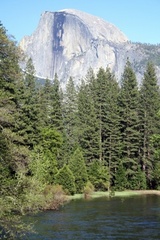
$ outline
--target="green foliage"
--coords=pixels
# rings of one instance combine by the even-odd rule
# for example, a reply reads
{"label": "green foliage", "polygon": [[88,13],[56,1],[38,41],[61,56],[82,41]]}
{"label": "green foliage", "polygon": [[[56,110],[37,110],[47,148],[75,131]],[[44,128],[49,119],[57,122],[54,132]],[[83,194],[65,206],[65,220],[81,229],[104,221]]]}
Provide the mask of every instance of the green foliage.
{"label": "green foliage", "polygon": [[16,115],[16,131],[18,131],[20,135],[23,139],[25,143],[30,149],[33,149],[34,145],[38,144],[38,140],[40,131],[40,115],[41,109],[38,100],[38,92],[36,86],[36,79],[34,76],[35,72],[33,64],[31,59],[30,58],[27,62],[24,77],[24,79],[19,82],[18,91],[18,111]]}
{"label": "green foliage", "polygon": [[88,179],[87,175],[87,171],[84,159],[82,153],[78,147],[74,152],[69,161],[69,167],[71,170],[75,178],[76,193],[82,193],[86,184]]}
{"label": "green foliage", "polygon": [[59,208],[59,206],[64,205],[65,202],[67,201],[66,194],[61,185],[47,185],[44,190],[45,203],[44,210],[52,210],[50,209],[54,210]]}
{"label": "green foliage", "polygon": [[63,120],[65,128],[65,137],[66,139],[65,144],[66,149],[64,149],[68,152],[68,156],[78,144],[77,133],[77,92],[72,78],[70,78],[68,82],[66,87],[66,91],[64,95],[62,108],[63,114]]}
{"label": "green foliage", "polygon": [[42,207],[44,202],[42,204],[42,195],[40,189],[39,183],[37,182],[34,184],[28,177],[27,178],[23,172],[19,172],[16,176],[15,179],[7,178],[6,183],[2,182],[2,186],[0,194],[0,217],[1,235],[2,239],[19,239],[19,237],[21,237],[25,236],[26,232],[31,231],[32,229],[30,223],[29,225],[24,223],[22,218],[24,214],[28,213],[30,211],[34,212],[38,210]]}
{"label": "green foliage", "polygon": [[160,190],[160,162],[156,162],[153,173],[153,176],[155,184],[155,188],[158,190]]}
{"label": "green foliage", "polygon": [[140,124],[139,117],[138,112],[139,114],[139,96],[138,87],[135,74],[132,69],[129,60],[127,60],[127,61],[122,78],[121,83],[121,88],[119,97],[120,115],[121,119],[121,123],[122,149],[122,153],[123,163],[126,169],[126,173],[128,180],[132,179],[132,175],[133,176],[138,163],[137,161],[139,152],[139,138],[140,140],[139,128]]}
{"label": "green foliage", "polygon": [[31,173],[40,181],[44,183],[48,183],[49,184],[54,183],[55,176],[57,173],[57,159],[60,153],[60,151],[62,143],[62,138],[60,133],[53,129],[49,128],[46,127],[41,130],[41,140],[40,144],[36,147],[35,147],[31,157],[30,168]]}
{"label": "green foliage", "polygon": [[87,163],[96,160],[105,161],[109,169],[110,181],[110,185],[113,184],[113,180],[117,163],[121,152],[120,145],[120,127],[119,110],[118,101],[119,89],[118,85],[114,76],[111,72],[109,68],[106,69],[100,68],[98,72],[96,78],[93,74],[91,70],[87,76],[87,82],[86,86],[83,82],[78,95],[78,106],[80,123],[79,126],[81,133],[79,141],[84,153],[84,155],[87,159]]}
{"label": "green foliage", "polygon": [[108,189],[109,187],[109,183],[110,179],[109,178],[109,174],[108,167],[102,162],[97,161],[93,161],[89,166],[88,171],[88,177],[90,181],[93,185],[95,188],[95,190],[103,190],[103,191]]}
{"label": "green foliage", "polygon": [[57,167],[57,162],[54,155],[53,156],[48,150],[46,154],[43,148],[38,146],[39,147],[35,147],[34,151],[32,152],[31,159],[32,159],[29,166],[31,172],[34,177],[34,178],[43,183],[45,183],[50,184],[54,182],[55,176],[57,173],[58,172]]}
{"label": "green foliage", "polygon": [[[151,138],[151,142],[152,146],[154,149],[154,162],[153,177],[154,187],[159,190],[160,190],[160,134],[153,134]],[[158,117],[160,117],[160,110],[158,113]]]}
{"label": "green foliage", "polygon": [[8,160],[9,161],[10,154],[9,150],[10,151],[7,140],[6,139],[3,134],[2,129],[0,129],[0,181],[2,184],[3,179],[8,177],[7,176],[9,175],[9,164]]}
{"label": "green foliage", "polygon": [[57,76],[56,74],[53,82],[49,81],[51,80],[46,79],[44,87],[41,87],[39,96],[39,100],[41,107],[42,107],[40,112],[42,120],[43,126],[47,126],[48,127],[53,128],[62,133],[63,133],[63,128],[62,109],[62,94],[60,90],[59,81]]}
{"label": "green foliage", "polygon": [[[79,144],[81,147],[83,151],[84,156],[87,161],[87,163],[93,160],[94,159],[98,159],[99,155],[98,153],[99,151],[99,141],[98,126],[95,109],[94,105],[94,101],[91,90],[89,84],[90,83],[86,84],[82,81],[78,94],[78,138]],[[91,81],[92,77],[92,75],[88,77],[88,81]]]}
{"label": "green foliage", "polygon": [[110,185],[112,185],[114,181],[115,170],[117,167],[119,158],[121,154],[121,142],[120,121],[120,109],[118,103],[118,98],[120,90],[117,82],[114,76],[109,68],[107,68],[106,71],[106,76],[107,80],[108,88],[106,95],[106,118],[104,126],[104,134],[103,138],[105,149],[105,160],[108,167],[110,178]]}
{"label": "green foliage", "polygon": [[75,194],[76,190],[75,183],[75,178],[72,172],[68,166],[66,165],[64,165],[63,168],[60,169],[57,174],[55,178],[55,183],[60,184],[58,185],[62,185],[63,189],[68,193],[72,195]]}
{"label": "green foliage", "polygon": [[51,154],[53,156],[57,157],[59,155],[60,151],[63,141],[61,133],[54,129],[49,127],[45,127],[41,129],[40,137],[41,139],[40,145],[42,146],[45,153],[46,154]]}
{"label": "green foliage", "polygon": [[115,189],[118,190],[122,191],[126,189],[127,189],[127,181],[126,174],[126,170],[121,162],[120,164],[119,162],[119,165],[115,175]]}
{"label": "green foliage", "polygon": [[92,183],[89,181],[88,180],[84,188],[84,192],[85,198],[89,197],[94,191],[94,187]]}
{"label": "green foliage", "polygon": [[134,173],[134,174],[131,175],[131,179],[129,179],[128,184],[128,189],[135,190],[145,190],[147,187],[146,179],[144,171],[143,172],[140,168],[140,166],[138,166]]}
{"label": "green foliage", "polygon": [[0,230],[4,239],[13,239],[24,233],[28,228],[22,223],[21,218],[21,208],[23,204],[20,199],[21,194],[17,185],[17,179],[15,178],[16,172],[20,171],[20,168],[23,168],[27,161],[26,153],[24,147],[21,148],[21,139],[19,135],[15,130],[16,115],[17,109],[17,95],[18,79],[21,79],[21,74],[19,66],[19,54],[18,50],[14,41],[8,37],[5,29],[0,23],[0,179],[1,183],[0,194]]}
{"label": "green foliage", "polygon": [[62,111],[62,102],[60,89],[58,77],[56,74],[55,76],[52,88],[51,97],[51,109],[50,120],[52,127],[53,127],[57,130],[63,132],[63,128]]}
{"label": "green foliage", "polygon": [[154,149],[154,154],[155,160],[160,160],[160,134],[153,134],[151,138],[151,143]]}
{"label": "green foliage", "polygon": [[160,108],[160,93],[156,75],[154,67],[152,63],[148,63],[144,76],[142,84],[140,91],[140,100],[141,106],[139,116],[140,114],[141,126],[141,155],[143,170],[146,174],[147,180],[149,187],[152,187],[152,174],[154,166],[154,150],[151,139],[154,133],[155,134],[159,134],[160,126],[159,118],[158,116],[158,112]]}

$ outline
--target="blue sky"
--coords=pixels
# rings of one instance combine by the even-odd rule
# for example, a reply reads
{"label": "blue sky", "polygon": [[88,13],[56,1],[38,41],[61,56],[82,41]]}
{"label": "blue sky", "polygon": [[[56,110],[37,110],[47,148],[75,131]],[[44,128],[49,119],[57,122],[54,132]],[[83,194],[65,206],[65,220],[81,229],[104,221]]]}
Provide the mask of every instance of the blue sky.
{"label": "blue sky", "polygon": [[62,9],[71,8],[80,10],[98,16],[111,23],[118,27],[131,41],[138,42],[143,42],[157,44],[155,43],[160,43],[160,0],[0,0],[0,20],[8,31],[8,32],[14,36],[18,42],[24,35],[30,35],[36,28],[38,24],[40,17],[41,13],[45,11],[57,11]]}

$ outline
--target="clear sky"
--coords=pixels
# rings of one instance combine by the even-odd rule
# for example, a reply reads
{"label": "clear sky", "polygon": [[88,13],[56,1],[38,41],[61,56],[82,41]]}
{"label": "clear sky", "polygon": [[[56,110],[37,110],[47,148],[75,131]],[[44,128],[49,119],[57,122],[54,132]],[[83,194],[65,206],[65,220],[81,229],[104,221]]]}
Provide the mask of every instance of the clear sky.
{"label": "clear sky", "polygon": [[109,22],[113,24],[121,30],[130,40],[135,42],[150,43],[157,44],[155,43],[160,43],[160,0],[0,0],[0,20],[8,31],[8,33],[13,35],[18,42],[25,35],[30,35],[36,28],[38,24],[40,17],[41,13],[45,11],[50,11],[54,12],[62,9],[71,8],[80,10],[100,17]]}

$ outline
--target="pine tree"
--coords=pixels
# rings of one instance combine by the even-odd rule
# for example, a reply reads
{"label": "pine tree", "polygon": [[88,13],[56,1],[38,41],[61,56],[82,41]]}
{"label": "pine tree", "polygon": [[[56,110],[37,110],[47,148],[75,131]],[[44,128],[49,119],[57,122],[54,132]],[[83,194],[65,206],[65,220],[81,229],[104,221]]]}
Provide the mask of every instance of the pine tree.
{"label": "pine tree", "polygon": [[16,78],[19,74],[18,59],[18,53],[16,48],[14,44],[15,43],[8,39],[6,31],[2,24],[0,24],[0,125],[3,129],[14,125],[14,120],[13,113],[15,113],[16,105]]}
{"label": "pine tree", "polygon": [[69,167],[66,165],[64,165],[63,168],[60,169],[56,176],[56,178],[55,182],[58,184],[63,186],[63,189],[67,191],[67,193],[71,194],[71,195],[75,194],[76,190],[75,183],[75,179],[73,174]]}
{"label": "pine tree", "polygon": [[[154,163],[153,168],[153,179],[152,184],[153,188],[155,188],[159,190],[160,188],[160,134],[158,133],[151,135],[150,143],[153,150]],[[158,111],[158,115],[157,113],[159,120],[160,118],[160,111]]]}
{"label": "pine tree", "polygon": [[69,161],[69,167],[71,170],[75,178],[75,180],[76,192],[79,193],[83,192],[84,188],[85,184],[86,186],[87,180],[88,180],[86,167],[84,159],[82,153],[78,147],[74,152]]}
{"label": "pine tree", "polygon": [[69,154],[68,155],[78,146],[77,127],[77,92],[75,88],[74,83],[72,78],[70,78],[68,82],[66,87],[66,91],[64,95],[63,102],[63,108],[62,106],[63,112],[63,120],[65,128],[66,148],[66,152],[67,150]]}
{"label": "pine tree", "polygon": [[135,172],[135,173],[130,182],[130,184],[129,188],[134,190],[138,189],[136,190],[142,190],[140,189],[145,190],[147,188],[146,179],[145,173],[141,170],[141,166],[139,164],[138,167],[136,171]]}
{"label": "pine tree", "polygon": [[120,129],[120,125],[119,106],[118,105],[119,87],[114,76],[111,72],[109,68],[107,68],[106,71],[106,84],[108,85],[108,89],[106,95],[106,118],[104,127],[105,129],[105,140],[104,145],[105,143],[105,160],[107,164],[109,172],[110,178],[110,185],[114,185],[114,177],[118,164],[119,159],[121,155],[121,142]]}
{"label": "pine tree", "polygon": [[10,165],[9,167],[10,152],[9,145],[7,141],[7,140],[3,134],[2,128],[0,128],[0,180],[2,188],[5,184],[6,179],[9,177],[10,173],[9,169]]}
{"label": "pine tree", "polygon": [[[78,140],[81,147],[83,151],[85,159],[86,159],[87,163],[99,158],[98,152],[99,150],[98,126],[97,121],[94,104],[94,100],[91,91],[89,84],[89,82],[87,83],[82,82],[78,93]],[[90,81],[90,79],[87,80]]]}
{"label": "pine tree", "polygon": [[94,121],[97,128],[96,132],[98,133],[98,137],[93,140],[98,143],[98,147],[97,152],[99,155],[97,160],[101,161],[105,161],[108,167],[110,175],[110,185],[114,184],[114,176],[120,155],[120,123],[119,114],[118,99],[119,89],[118,85],[114,76],[108,67],[106,70],[100,68],[96,78],[91,77],[93,78],[89,85],[93,103],[94,101],[94,108],[95,116]]}
{"label": "pine tree", "polygon": [[110,183],[110,179],[108,167],[106,166],[105,162],[95,160],[91,162],[88,167],[88,176],[89,180],[93,185],[95,189],[96,190],[101,191],[107,191],[105,190],[109,189]]}
{"label": "pine tree", "polygon": [[126,170],[122,162],[120,162],[117,169],[115,176],[115,189],[118,190],[122,191],[128,188],[128,186],[126,174]]}
{"label": "pine tree", "polygon": [[8,37],[5,29],[1,23],[0,25],[0,126],[2,135],[4,139],[7,143],[8,149],[9,147],[10,156],[8,159],[8,163],[10,164],[10,168],[14,173],[20,165],[25,165],[26,157],[26,152],[27,150],[22,147],[23,141],[20,136],[16,129],[16,122],[17,118],[16,117],[18,109],[18,92],[17,90],[19,86],[19,81],[22,77],[21,71],[19,66],[19,62],[20,54],[16,45],[14,41]]}
{"label": "pine tree", "polygon": [[157,81],[156,72],[155,74],[155,69],[152,63],[148,63],[144,76],[142,83],[142,85],[140,91],[140,102],[141,106],[139,116],[140,114],[141,124],[141,130],[140,128],[141,134],[141,162],[143,170],[146,174],[147,180],[149,187],[152,187],[153,170],[154,166],[154,152],[153,147],[150,140],[153,134],[156,134],[160,132],[160,125],[159,121],[158,112],[160,108],[160,93]]}
{"label": "pine tree", "polygon": [[93,95],[94,97],[95,105],[97,120],[98,127],[99,141],[99,152],[98,150],[99,156],[99,161],[104,161],[105,159],[105,143],[104,145],[106,138],[105,131],[106,119],[107,115],[106,114],[106,108],[107,104],[106,99],[106,95],[108,91],[107,77],[106,74],[105,70],[102,68],[100,68],[97,74],[97,77],[93,84],[92,90],[94,91]]}
{"label": "pine tree", "polygon": [[20,98],[19,107],[18,112],[19,110],[19,113],[17,125],[17,129],[19,133],[23,138],[26,145],[31,149],[38,143],[40,128],[40,107],[38,97],[38,90],[36,87],[36,83],[35,72],[33,64],[31,59],[29,59],[26,65],[25,74],[23,82],[21,85],[23,90],[21,90],[19,98]]}
{"label": "pine tree", "polygon": [[132,69],[129,60],[127,60],[121,82],[121,89],[119,99],[120,112],[121,120],[121,124],[122,146],[122,155],[123,163],[125,167],[129,185],[127,186],[132,189],[132,178],[134,177],[135,173],[138,169],[139,139],[139,120],[138,113],[139,107],[138,102],[139,98],[138,87],[135,74]]}
{"label": "pine tree", "polygon": [[52,88],[51,97],[51,104],[50,123],[52,127],[59,131],[63,132],[63,128],[62,111],[62,102],[60,88],[59,81],[57,75],[55,75],[55,76]]}
{"label": "pine tree", "polygon": [[45,127],[50,125],[51,123],[51,119],[52,105],[51,107],[52,103],[52,94],[53,82],[52,84],[51,80],[47,79],[46,78],[44,86],[40,88],[39,97],[39,103],[41,107],[41,114],[42,126]]}
{"label": "pine tree", "polygon": [[57,131],[56,130],[49,127],[46,127],[41,129],[40,137],[40,141],[39,145],[37,145],[32,153],[32,160],[30,164],[30,170],[36,179],[46,184],[53,184],[55,179],[55,175],[57,174],[58,162],[57,162],[61,149],[63,139],[62,138],[61,134]]}
{"label": "pine tree", "polygon": [[13,39],[8,37],[5,29],[1,23],[0,26],[0,179],[1,183],[0,194],[1,209],[0,218],[0,223],[2,236],[9,240],[11,236],[17,238],[21,231],[25,231],[24,225],[21,221],[20,216],[21,210],[24,206],[25,203],[21,201],[21,196],[24,191],[20,189],[17,183],[17,175],[23,172],[26,172],[26,162],[23,160],[26,156],[25,151],[27,150],[21,147],[22,141],[19,134],[16,130],[16,115],[18,108],[17,87],[18,89],[18,79],[21,78],[21,72],[19,66],[19,52]]}

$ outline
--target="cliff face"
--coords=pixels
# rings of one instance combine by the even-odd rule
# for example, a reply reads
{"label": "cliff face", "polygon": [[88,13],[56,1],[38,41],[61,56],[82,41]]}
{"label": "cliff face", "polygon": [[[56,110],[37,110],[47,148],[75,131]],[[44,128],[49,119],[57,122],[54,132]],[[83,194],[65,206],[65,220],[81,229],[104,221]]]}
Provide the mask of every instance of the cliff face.
{"label": "cliff face", "polygon": [[[44,12],[41,16],[39,24],[35,32],[30,36],[24,37],[20,43],[20,46],[26,55],[32,58],[35,68],[37,77],[53,79],[56,72],[64,88],[68,77],[72,76],[76,84],[79,84],[79,80],[85,75],[90,67],[96,71],[101,67],[105,68],[108,66],[114,71],[117,78],[120,79],[122,72],[123,72],[127,57],[135,64],[137,62],[143,60],[144,54],[135,44],[131,44],[123,33],[113,25],[97,17],[75,10],[66,9],[58,12]],[[142,71],[140,68],[137,72],[138,77],[140,77]]]}

